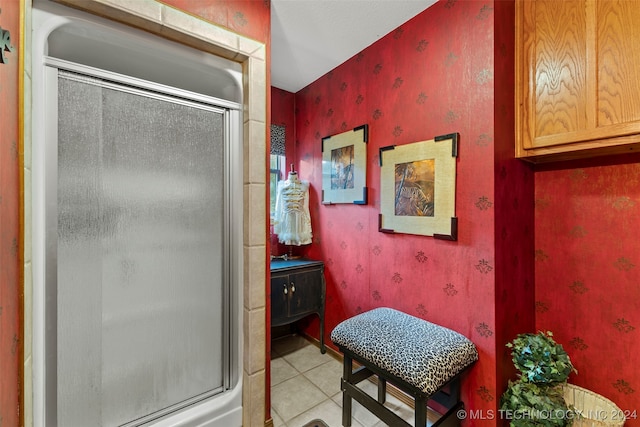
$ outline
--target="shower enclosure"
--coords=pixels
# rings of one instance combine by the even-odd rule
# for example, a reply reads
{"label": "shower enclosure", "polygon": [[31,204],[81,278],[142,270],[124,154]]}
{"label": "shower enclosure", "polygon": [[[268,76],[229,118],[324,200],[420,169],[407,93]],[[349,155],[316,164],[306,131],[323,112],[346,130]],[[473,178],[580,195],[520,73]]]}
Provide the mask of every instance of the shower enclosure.
{"label": "shower enclosure", "polygon": [[[234,63],[211,67],[212,59],[196,56],[178,66],[157,56],[160,51],[172,53],[165,43],[158,47],[153,40],[92,22],[55,17],[46,12],[34,11],[35,21],[54,22],[46,35],[45,56],[34,55],[34,104],[39,104],[40,121],[34,130],[34,163],[42,166],[34,172],[34,210],[42,210],[42,229],[34,233],[35,246],[42,248],[42,263],[43,425],[63,427],[165,425],[214,425],[188,419],[203,419],[203,415],[193,415],[193,409],[221,398],[235,402],[226,411],[235,414],[224,423],[237,423],[239,402],[239,319],[242,212],[241,91]],[[174,53],[182,59],[189,56],[183,49]],[[194,78],[208,81],[200,88]],[[213,410],[211,417],[219,417],[221,412]]]}

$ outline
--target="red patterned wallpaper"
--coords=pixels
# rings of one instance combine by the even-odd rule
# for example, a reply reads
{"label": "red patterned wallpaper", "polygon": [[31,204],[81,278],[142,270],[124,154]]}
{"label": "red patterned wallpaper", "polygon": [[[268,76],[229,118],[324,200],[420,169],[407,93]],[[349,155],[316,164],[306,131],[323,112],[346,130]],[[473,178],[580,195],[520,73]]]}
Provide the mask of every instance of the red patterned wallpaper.
{"label": "red patterned wallpaper", "polygon": [[[21,322],[22,310],[22,242],[20,234],[20,168],[19,115],[18,85],[20,48],[20,1],[3,2],[0,11],[0,28],[10,35],[10,52],[4,43],[0,46],[4,60],[0,62],[0,426],[20,426],[22,416],[20,412],[23,353],[22,326]],[[7,40],[3,34],[0,40]]]}
{"label": "red patterned wallpaper", "polygon": [[293,157],[295,148],[294,144],[295,138],[294,105],[295,99],[295,95],[289,92],[273,87],[271,87],[271,123],[275,125],[284,126],[285,128],[285,140],[287,155]]}
{"label": "red patterned wallpaper", "polygon": [[535,225],[536,327],[541,330],[551,330],[570,355],[578,373],[570,378],[571,382],[594,391],[615,402],[629,417],[626,426],[639,426],[640,398],[640,242],[637,235],[640,224],[640,156],[629,156],[612,159],[585,162],[565,168],[537,172],[535,180]]}
{"label": "red patterned wallpaper", "polygon": [[242,35],[267,44],[270,39],[270,0],[158,0],[163,3],[187,12]]}
{"label": "red patterned wallpaper", "polygon": [[[326,262],[327,296],[325,341],[333,327],[344,319],[377,306],[389,306],[459,331],[472,339],[480,351],[480,360],[464,381],[463,397],[468,408],[494,414],[507,376],[497,373],[496,365],[509,357],[503,344],[518,330],[533,328],[533,179],[531,168],[513,158],[513,24],[513,2],[447,0],[439,2],[296,94],[296,162],[301,178],[311,182],[310,204],[314,243],[305,249],[308,256]],[[439,241],[430,237],[379,233],[380,191],[379,147],[425,140],[459,131],[460,145],[457,172],[456,210],[459,221],[458,242]],[[369,124],[367,175],[369,205],[321,205],[321,139],[364,124]],[[307,330],[317,337],[317,320],[311,319]],[[474,420],[472,425],[495,425],[495,420]],[[498,17],[505,27],[497,32]],[[495,208],[505,209],[499,216]]]}
{"label": "red patterned wallpaper", "polygon": [[509,379],[514,379],[516,375],[510,353],[504,346],[518,334],[534,330],[534,292],[535,288],[533,251],[534,247],[534,214],[533,210],[534,180],[533,168],[530,164],[514,159],[514,115],[515,81],[513,55],[515,49],[513,24],[515,17],[515,6],[513,2],[496,1],[494,5],[495,23],[494,45],[496,58],[494,69],[496,83],[494,104],[495,124],[494,145],[495,219],[495,265],[501,267],[496,269],[495,290],[496,336],[497,355],[496,370],[498,389],[505,389]]}

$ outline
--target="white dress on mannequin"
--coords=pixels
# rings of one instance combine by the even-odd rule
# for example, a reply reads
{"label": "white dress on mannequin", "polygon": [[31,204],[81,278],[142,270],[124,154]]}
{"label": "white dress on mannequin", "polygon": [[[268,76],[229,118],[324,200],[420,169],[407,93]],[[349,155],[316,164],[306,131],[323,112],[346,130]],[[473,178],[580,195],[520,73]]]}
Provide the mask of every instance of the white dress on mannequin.
{"label": "white dress on mannequin", "polygon": [[298,246],[312,243],[312,234],[309,210],[309,182],[299,180],[296,172],[290,172],[287,180],[278,182],[274,219],[274,231],[278,238],[279,242],[288,245],[294,245]]}

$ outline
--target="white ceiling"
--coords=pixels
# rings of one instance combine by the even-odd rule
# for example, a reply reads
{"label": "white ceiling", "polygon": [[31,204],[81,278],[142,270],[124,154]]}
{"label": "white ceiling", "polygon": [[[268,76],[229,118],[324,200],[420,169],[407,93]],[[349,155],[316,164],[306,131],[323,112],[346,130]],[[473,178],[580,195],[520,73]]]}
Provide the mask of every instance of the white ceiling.
{"label": "white ceiling", "polygon": [[284,90],[294,93],[305,87],[432,5],[437,0],[271,0],[271,85]]}

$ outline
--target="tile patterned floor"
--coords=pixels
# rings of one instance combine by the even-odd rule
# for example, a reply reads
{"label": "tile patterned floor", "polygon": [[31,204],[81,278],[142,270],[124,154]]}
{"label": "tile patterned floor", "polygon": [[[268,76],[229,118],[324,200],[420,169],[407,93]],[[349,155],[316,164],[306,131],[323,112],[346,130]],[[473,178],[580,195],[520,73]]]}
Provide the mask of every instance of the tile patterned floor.
{"label": "tile patterned floor", "polygon": [[[322,354],[318,348],[299,335],[289,335],[272,341],[271,368],[271,413],[275,427],[300,427],[313,419],[321,419],[331,427],[342,427],[341,418],[342,396],[340,390],[340,380],[342,373],[342,364],[329,354]],[[382,427],[386,425],[358,403],[353,401],[352,427]],[[413,425],[413,410],[395,397],[388,394],[386,406]],[[377,397],[377,387],[372,383],[365,381],[363,389],[373,397]]]}

